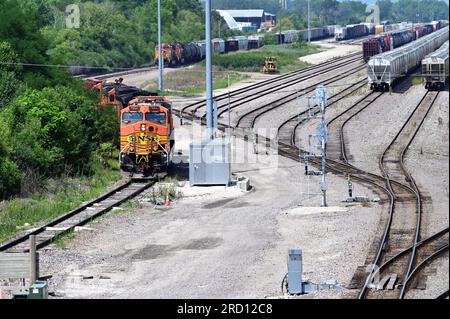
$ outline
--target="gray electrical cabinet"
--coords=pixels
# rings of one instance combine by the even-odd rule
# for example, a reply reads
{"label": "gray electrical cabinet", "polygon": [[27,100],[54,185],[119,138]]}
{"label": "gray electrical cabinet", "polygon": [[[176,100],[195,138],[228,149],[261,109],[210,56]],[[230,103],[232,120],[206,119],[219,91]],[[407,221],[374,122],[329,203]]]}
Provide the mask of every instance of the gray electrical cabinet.
{"label": "gray electrical cabinet", "polygon": [[215,139],[211,141],[204,141],[197,143],[195,142],[190,144],[189,176],[191,186],[208,185],[224,185],[228,186],[230,180],[231,166],[230,162],[231,154],[231,144],[223,139]]}
{"label": "gray electrical cabinet", "polygon": [[302,273],[302,250],[297,248],[293,248],[288,250],[288,290],[290,294],[303,294]]}

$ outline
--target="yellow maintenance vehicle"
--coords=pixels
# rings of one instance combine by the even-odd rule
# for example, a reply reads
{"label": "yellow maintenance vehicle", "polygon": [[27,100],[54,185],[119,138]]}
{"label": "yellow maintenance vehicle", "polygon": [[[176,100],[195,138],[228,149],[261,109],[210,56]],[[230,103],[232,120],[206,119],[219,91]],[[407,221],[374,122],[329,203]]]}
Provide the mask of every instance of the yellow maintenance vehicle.
{"label": "yellow maintenance vehicle", "polygon": [[279,73],[278,69],[277,68],[277,61],[275,57],[270,56],[265,59],[265,64],[262,70],[262,73],[267,74],[274,74]]}

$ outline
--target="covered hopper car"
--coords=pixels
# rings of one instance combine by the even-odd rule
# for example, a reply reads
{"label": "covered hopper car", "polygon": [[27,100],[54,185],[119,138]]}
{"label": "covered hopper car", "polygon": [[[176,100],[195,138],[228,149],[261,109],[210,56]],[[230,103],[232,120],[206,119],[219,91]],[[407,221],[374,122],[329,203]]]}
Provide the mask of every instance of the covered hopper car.
{"label": "covered hopper car", "polygon": [[432,34],[426,36],[416,41],[410,43],[397,49],[377,55],[371,58],[368,64],[368,80],[370,85],[373,90],[386,90],[391,88],[395,81],[404,76],[414,69],[419,66],[422,60],[425,56],[439,48],[444,42],[448,40],[449,32],[449,28],[447,27]]}
{"label": "covered hopper car", "polygon": [[437,88],[440,89],[444,88],[448,81],[449,75],[449,41],[446,41],[439,49],[434,52],[429,54],[422,61],[422,71],[423,81],[425,88],[429,89],[433,89]]}

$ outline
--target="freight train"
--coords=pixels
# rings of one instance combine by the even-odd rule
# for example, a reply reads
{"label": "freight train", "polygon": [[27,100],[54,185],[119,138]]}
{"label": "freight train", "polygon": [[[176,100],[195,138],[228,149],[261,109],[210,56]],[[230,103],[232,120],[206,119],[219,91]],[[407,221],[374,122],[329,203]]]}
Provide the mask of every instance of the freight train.
{"label": "freight train", "polygon": [[375,33],[375,29],[373,25],[369,23],[362,23],[360,24],[348,25],[343,27],[337,28],[335,31],[335,40],[338,41],[348,40],[365,36]]}
{"label": "freight train", "polygon": [[97,90],[99,94],[99,106],[104,107],[112,104],[120,118],[120,167],[123,172],[127,172],[142,178],[160,178],[165,176],[172,159],[175,142],[173,118],[171,102],[167,99],[156,94],[136,87],[124,84],[122,77],[114,82],[108,82],[92,78],[85,81],[85,90]]}
{"label": "freight train", "polygon": [[404,76],[420,65],[423,58],[437,49],[449,38],[449,27],[446,27],[431,34],[425,36],[404,46],[375,56],[370,59],[368,63],[368,81],[372,90],[390,90],[395,81]]}
{"label": "freight train", "polygon": [[[163,61],[165,66],[171,66],[169,67],[180,65],[196,62],[199,62],[202,58],[202,45],[197,43],[179,44],[170,44],[164,43],[162,47],[163,54],[162,55]],[[155,64],[158,65],[159,61],[159,48],[160,47],[156,46],[155,51]],[[206,51],[206,44],[205,49]]]}
{"label": "freight train", "polygon": [[406,29],[387,32],[373,37],[364,41],[363,44],[363,57],[366,62],[373,56],[395,49],[440,29],[446,26],[446,23],[442,21],[435,21],[428,24],[423,24],[415,26],[413,30],[412,25],[409,29],[407,25],[403,25]]}
{"label": "freight train", "polygon": [[449,41],[446,41],[439,49],[434,52],[429,54],[422,61],[422,70],[423,82],[426,89],[440,89],[444,88],[449,78]]}
{"label": "freight train", "polygon": [[134,86],[129,86],[123,83],[123,79],[121,77],[113,82],[108,82],[94,78],[85,80],[85,89],[90,90],[94,90],[98,91],[99,95],[99,105],[102,106],[112,105],[116,110],[119,115],[122,109],[128,105],[131,100],[138,96],[156,96],[157,94],[153,92],[146,91]]}
{"label": "freight train", "polygon": [[[201,61],[206,57],[206,41],[199,41],[187,44],[177,44],[163,43],[163,57],[164,65],[168,67],[174,67],[185,64]],[[260,48],[264,46],[265,35],[254,35],[250,36],[237,36],[225,39],[217,38],[212,40],[212,49],[214,53],[221,54],[225,54],[231,52],[251,50]],[[273,35],[275,43],[280,44],[288,44],[308,40],[308,30],[289,30]],[[320,28],[311,28],[311,40],[317,40],[333,36],[336,26],[328,26]],[[159,64],[159,51],[157,45],[155,48],[155,64]]]}

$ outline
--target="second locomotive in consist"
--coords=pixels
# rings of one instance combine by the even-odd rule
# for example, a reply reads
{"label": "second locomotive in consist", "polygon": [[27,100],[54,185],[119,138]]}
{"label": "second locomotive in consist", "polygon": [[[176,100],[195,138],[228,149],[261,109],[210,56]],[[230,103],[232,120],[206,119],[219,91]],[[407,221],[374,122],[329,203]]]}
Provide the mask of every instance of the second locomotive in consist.
{"label": "second locomotive in consist", "polygon": [[448,81],[449,75],[449,41],[446,41],[439,49],[432,53],[426,56],[422,61],[422,70],[423,82],[426,89],[436,89],[434,88],[442,89]]}
{"label": "second locomotive in consist", "polygon": [[171,104],[166,98],[157,96],[142,96],[134,99],[121,112],[120,139],[120,166],[122,170],[127,172],[141,174],[145,177],[161,177],[166,175],[171,159],[175,142],[174,139],[174,130]]}

